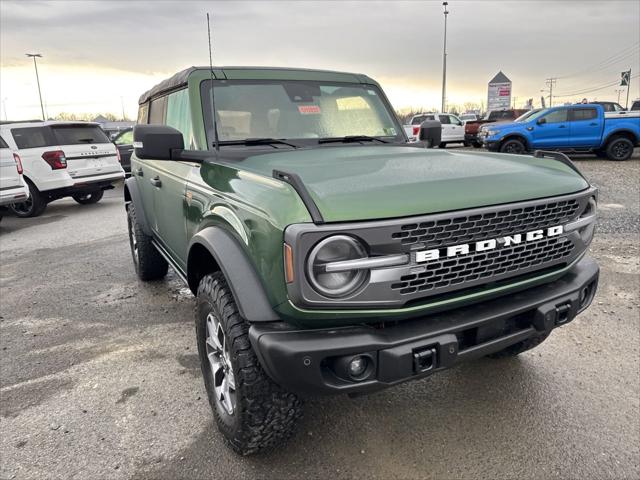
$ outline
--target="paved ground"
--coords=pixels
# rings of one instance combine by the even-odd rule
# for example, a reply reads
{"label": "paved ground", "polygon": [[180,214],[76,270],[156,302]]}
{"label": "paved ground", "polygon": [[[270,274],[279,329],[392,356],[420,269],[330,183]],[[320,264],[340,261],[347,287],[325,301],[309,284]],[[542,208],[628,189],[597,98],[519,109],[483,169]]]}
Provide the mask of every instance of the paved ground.
{"label": "paved ground", "polygon": [[0,430],[0,478],[157,479],[192,478],[588,478],[640,478],[640,320],[638,238],[640,158],[620,164],[587,158],[577,161],[588,177],[601,188],[599,234],[591,249],[603,268],[600,289],[592,308],[568,326],[557,331],[540,348],[509,361],[480,360],[426,379],[363,398],[336,397],[309,401],[298,435],[282,450],[242,459],[226,449],[214,428],[201,378],[194,340],[193,300],[174,275],[152,285],[138,282],[132,269],[120,190],[109,192],[100,204],[82,207],[67,199],[51,204],[42,218],[26,220],[5,217],[0,225]]}

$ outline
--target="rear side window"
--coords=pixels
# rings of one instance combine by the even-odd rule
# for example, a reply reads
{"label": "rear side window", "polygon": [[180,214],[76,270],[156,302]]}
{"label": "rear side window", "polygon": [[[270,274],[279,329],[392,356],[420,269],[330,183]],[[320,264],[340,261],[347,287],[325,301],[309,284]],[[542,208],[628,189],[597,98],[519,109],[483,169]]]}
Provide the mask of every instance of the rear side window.
{"label": "rear side window", "polygon": [[596,109],[588,108],[582,108],[580,109],[573,109],[571,113],[571,120],[576,121],[580,121],[589,120],[597,118],[597,113]]}
{"label": "rear side window", "polygon": [[42,147],[51,146],[55,144],[51,131],[48,127],[31,127],[27,128],[16,128],[11,130],[12,135],[17,146],[20,149],[38,148]]}
{"label": "rear side window", "polygon": [[2,137],[0,137],[0,148],[4,149],[5,148],[9,148],[7,143],[6,143]]}
{"label": "rear side window", "polygon": [[188,91],[187,89],[183,89],[168,96],[166,112],[166,125],[170,126],[180,131],[183,134],[185,149],[193,149],[195,143],[193,139],[191,113]]}
{"label": "rear side window", "polygon": [[159,98],[152,100],[150,104],[149,119],[148,124],[165,124],[165,117],[167,98],[168,97],[164,96]]}
{"label": "rear side window", "polygon": [[139,124],[146,124],[148,120],[149,106],[148,102],[140,105],[139,106],[137,122]]}
{"label": "rear side window", "polygon": [[443,124],[449,124],[451,123],[449,115],[439,115],[439,119],[442,125]]}
{"label": "rear side window", "polygon": [[74,145],[83,144],[106,143],[111,143],[105,132],[99,127],[95,125],[71,125],[67,126],[51,126],[57,145]]}

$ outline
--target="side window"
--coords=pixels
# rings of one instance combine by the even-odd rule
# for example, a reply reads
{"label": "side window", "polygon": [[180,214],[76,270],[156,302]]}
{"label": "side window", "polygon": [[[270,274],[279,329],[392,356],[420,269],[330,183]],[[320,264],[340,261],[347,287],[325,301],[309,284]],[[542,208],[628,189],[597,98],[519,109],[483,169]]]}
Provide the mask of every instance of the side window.
{"label": "side window", "polygon": [[137,122],[139,124],[146,124],[148,120],[149,106],[149,102],[139,105],[139,108]]}
{"label": "side window", "polygon": [[560,109],[549,113],[543,117],[546,121],[546,123],[561,123],[567,121],[567,117],[568,109]]}
{"label": "side window", "polygon": [[2,137],[0,137],[0,148],[5,149],[5,148],[9,148],[8,145]]}
{"label": "side window", "polygon": [[572,109],[571,114],[571,121],[582,121],[589,120],[597,118],[597,113],[596,109],[592,108],[579,108],[581,109],[575,108],[577,109]]}
{"label": "side window", "polygon": [[117,145],[131,145],[133,142],[133,130],[129,130],[121,134],[114,139],[114,143]]}
{"label": "side window", "polygon": [[37,148],[54,145],[55,141],[49,127],[30,127],[28,128],[16,128],[11,130],[12,135],[16,144],[19,149]]}
{"label": "side window", "polygon": [[150,103],[149,119],[148,124],[165,124],[165,117],[167,97],[165,96],[154,99]]}
{"label": "side window", "polygon": [[456,116],[450,115],[450,123],[454,125],[462,125],[462,123]]}
{"label": "side window", "polygon": [[193,138],[193,132],[189,99],[188,89],[183,89],[168,96],[166,111],[166,125],[170,126],[177,129],[183,134],[184,140],[185,149],[195,149],[195,142]]}
{"label": "side window", "polygon": [[439,119],[442,125],[443,124],[449,124],[451,123],[449,115],[439,115]]}

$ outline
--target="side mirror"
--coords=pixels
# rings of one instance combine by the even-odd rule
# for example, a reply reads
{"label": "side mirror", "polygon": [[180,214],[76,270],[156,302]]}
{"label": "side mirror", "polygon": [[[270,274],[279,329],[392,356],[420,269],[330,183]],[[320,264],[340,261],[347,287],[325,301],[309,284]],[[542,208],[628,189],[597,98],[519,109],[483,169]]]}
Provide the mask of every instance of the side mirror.
{"label": "side mirror", "polygon": [[136,157],[142,159],[165,160],[173,160],[177,159],[179,155],[177,151],[184,149],[184,140],[181,132],[171,127],[164,125],[144,125],[135,125],[133,129],[133,144]]}
{"label": "side mirror", "polygon": [[542,118],[538,119],[536,123],[539,125],[541,125],[546,123],[546,119],[545,118]]}
{"label": "side mirror", "polygon": [[441,143],[441,139],[442,127],[440,121],[436,120],[425,120],[420,126],[419,136],[418,139],[425,143],[425,148],[432,148],[439,145]]}

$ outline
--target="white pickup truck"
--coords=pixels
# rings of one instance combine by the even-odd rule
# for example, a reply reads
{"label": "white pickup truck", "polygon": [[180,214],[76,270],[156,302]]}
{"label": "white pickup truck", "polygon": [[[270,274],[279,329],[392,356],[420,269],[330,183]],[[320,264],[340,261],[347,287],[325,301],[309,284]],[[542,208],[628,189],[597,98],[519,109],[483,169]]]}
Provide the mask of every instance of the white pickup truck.
{"label": "white pickup truck", "polygon": [[417,142],[420,126],[425,120],[436,120],[441,123],[442,128],[440,148],[445,148],[448,143],[462,143],[466,145],[464,137],[465,133],[463,123],[456,115],[445,113],[434,112],[432,113],[423,113],[415,115],[411,118],[409,124],[404,126],[405,132],[408,137],[410,142]]}

